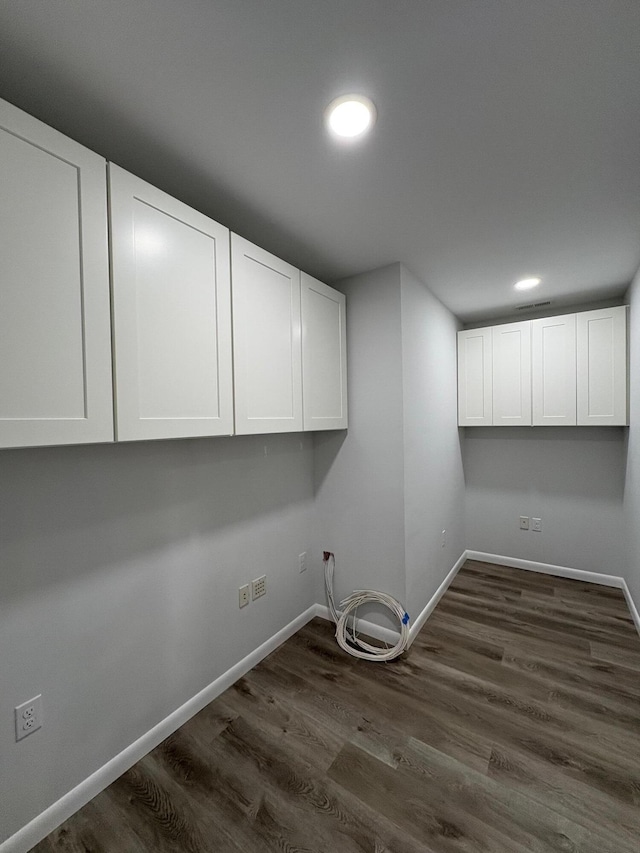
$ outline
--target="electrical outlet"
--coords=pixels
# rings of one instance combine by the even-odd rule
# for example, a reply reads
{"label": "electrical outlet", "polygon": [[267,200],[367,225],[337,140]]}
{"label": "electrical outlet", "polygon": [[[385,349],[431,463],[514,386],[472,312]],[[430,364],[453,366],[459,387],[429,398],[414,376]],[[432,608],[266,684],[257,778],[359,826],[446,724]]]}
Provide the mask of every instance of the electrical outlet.
{"label": "electrical outlet", "polygon": [[520,524],[519,522],[520,529],[525,530],[529,530],[529,517],[524,516],[520,516]]}
{"label": "electrical outlet", "polygon": [[251,584],[252,593],[252,597],[254,600],[266,594],[266,575],[265,575],[253,580]]}
{"label": "electrical outlet", "polygon": [[239,588],[239,607],[241,608],[245,606],[249,603],[250,599],[250,588],[249,584],[245,584]]}
{"label": "electrical outlet", "polygon": [[446,533],[446,529],[443,529],[441,533],[441,547],[445,549],[446,543],[446,538],[447,540]]}
{"label": "electrical outlet", "polygon": [[542,522],[541,518],[532,517],[532,530],[536,532],[541,532],[542,530]]}
{"label": "electrical outlet", "polygon": [[15,718],[16,742],[27,736],[41,727],[43,723],[43,716],[42,697],[39,693],[39,695],[15,708]]}
{"label": "electrical outlet", "polygon": [[307,566],[306,561],[307,552],[305,551],[299,555],[299,572],[301,573],[305,571],[306,571]]}

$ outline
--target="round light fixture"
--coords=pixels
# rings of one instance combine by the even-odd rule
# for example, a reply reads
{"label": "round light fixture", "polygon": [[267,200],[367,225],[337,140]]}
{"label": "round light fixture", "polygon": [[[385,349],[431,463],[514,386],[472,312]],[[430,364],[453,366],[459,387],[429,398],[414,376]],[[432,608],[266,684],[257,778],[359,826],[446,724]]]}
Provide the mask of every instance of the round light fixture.
{"label": "round light fixture", "polygon": [[356,140],[365,135],[372,127],[376,119],[376,110],[372,101],[364,95],[351,94],[339,97],[330,103],[325,112],[325,122],[330,132],[335,136],[344,140]]}
{"label": "round light fixture", "polygon": [[517,290],[522,291],[528,290],[534,288],[540,284],[541,280],[540,278],[534,278],[519,280],[513,287]]}

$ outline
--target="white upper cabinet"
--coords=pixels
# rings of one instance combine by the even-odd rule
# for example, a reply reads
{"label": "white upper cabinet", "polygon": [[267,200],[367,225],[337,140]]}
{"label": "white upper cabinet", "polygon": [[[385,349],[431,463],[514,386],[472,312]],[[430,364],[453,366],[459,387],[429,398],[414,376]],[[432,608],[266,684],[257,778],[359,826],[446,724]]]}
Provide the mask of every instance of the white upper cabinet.
{"label": "white upper cabinet", "polygon": [[235,234],[231,234],[235,413],[236,433],[243,434],[299,431],[303,430],[300,301],[300,274],[299,270]]}
{"label": "white upper cabinet", "polygon": [[301,273],[302,352],[303,380],[303,418],[305,430],[347,429],[347,381],[345,295],[305,274]]}
{"label": "white upper cabinet", "polygon": [[493,396],[493,425],[531,425],[531,331],[530,322],[525,321],[492,327]]}
{"label": "white upper cabinet", "polygon": [[0,310],[0,447],[108,442],[113,440],[110,322],[105,160],[12,106],[0,100]]}
{"label": "white upper cabinet", "polygon": [[493,404],[492,361],[492,329],[489,327],[458,332],[458,423],[462,426],[484,426],[493,424],[492,408]]}
{"label": "white upper cabinet", "polygon": [[532,425],[576,425],[576,314],[570,314],[561,316],[538,319],[531,321],[532,341]]}
{"label": "white upper cabinet", "polygon": [[628,425],[627,307],[610,308],[458,332],[458,391],[459,425]]}
{"label": "white upper cabinet", "polygon": [[[239,237],[221,225],[116,166],[107,166],[104,159],[7,103],[0,100],[0,447],[76,444],[121,441],[346,428],[347,420],[345,296],[305,275],[287,263]],[[303,398],[303,349],[305,393]]]}
{"label": "white upper cabinet", "polygon": [[113,332],[116,399],[116,431],[118,440],[131,440],[226,435],[233,433],[229,230],[117,166],[109,165],[112,250]]}
{"label": "white upper cabinet", "polygon": [[577,381],[577,422],[581,425],[628,425],[627,362],[627,315],[625,305],[612,308],[584,312],[577,315],[577,358],[578,362]]}

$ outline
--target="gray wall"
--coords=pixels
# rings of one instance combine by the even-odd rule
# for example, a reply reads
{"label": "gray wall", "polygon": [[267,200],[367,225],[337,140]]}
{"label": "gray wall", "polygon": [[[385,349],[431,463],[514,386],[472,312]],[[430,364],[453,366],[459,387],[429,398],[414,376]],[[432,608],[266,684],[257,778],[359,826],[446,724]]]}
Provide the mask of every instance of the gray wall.
{"label": "gray wall", "polygon": [[628,447],[624,498],[627,548],[626,579],[636,606],[640,611],[640,378],[640,270],[627,295],[630,306],[629,312],[630,348],[630,426],[628,432]]}
{"label": "gray wall", "polygon": [[[379,589],[405,600],[403,424],[402,348],[401,329],[400,264],[395,264],[341,282],[337,285],[347,296],[349,427],[348,433],[319,433],[316,438],[316,551],[329,550],[335,552],[337,565],[335,579],[336,601],[358,588]],[[325,601],[324,592],[320,588],[318,601]]]}
{"label": "gray wall", "polygon": [[[455,422],[455,320],[424,287],[397,264],[345,282],[349,338],[350,426],[349,432],[132,443],[113,445],[0,451],[0,552],[2,559],[0,610],[0,840],[8,837],[185,702],[317,600],[324,602],[320,555],[323,548],[337,552],[337,597],[359,587],[380,588],[411,604],[412,616],[426,603],[464,547],[459,438]],[[14,743],[13,706],[39,693],[43,694],[45,727],[20,743]],[[238,585],[264,573],[268,576],[268,596],[239,611],[237,604]],[[298,572],[298,553],[309,551],[308,572]],[[449,529],[449,546],[440,549],[441,527]],[[373,619],[393,626],[386,612]]]}
{"label": "gray wall", "polygon": [[[640,385],[631,385],[631,429],[616,428],[456,429],[455,319],[411,273],[397,264],[342,282],[348,300],[350,424],[349,432],[0,451],[0,842],[125,748],[316,601],[324,602],[320,555],[323,548],[336,551],[338,598],[359,587],[384,589],[404,601],[415,618],[465,548],[626,576],[636,602],[640,603]],[[14,743],[13,707],[42,692],[46,726],[20,743]],[[640,276],[631,288],[631,370],[640,371]],[[265,572],[268,577],[268,596],[238,610],[237,586]],[[543,517],[543,533],[518,531],[519,514]],[[308,572],[298,572],[298,553],[308,550]],[[447,546],[440,548],[441,529],[447,529]]]}
{"label": "gray wall", "polygon": [[[316,601],[311,571],[299,574],[298,554],[310,547],[313,494],[313,449],[311,436],[285,435],[0,451],[0,841],[6,838],[189,699]],[[18,744],[14,742],[13,707],[39,693],[43,694],[45,726]],[[266,572],[268,595],[238,610],[238,586]]]}
{"label": "gray wall", "polygon": [[[464,468],[466,488],[466,548],[507,556],[620,576],[626,558],[623,503],[626,449],[626,429],[619,427],[604,428],[590,427],[504,427],[498,428],[467,428],[464,449]],[[542,532],[520,531],[519,515],[542,517]]]}
{"label": "gray wall", "polygon": [[[338,283],[347,296],[349,399],[349,430],[347,435],[321,435],[316,440],[316,516],[318,549],[334,550],[337,559],[336,588],[338,598],[359,587],[387,591],[404,603],[415,619],[464,549],[464,496],[459,431],[456,425],[456,320],[420,281],[398,264]],[[368,618],[395,627],[393,621],[384,622],[386,611]],[[443,550],[439,538],[444,527],[448,533],[448,544]]]}
{"label": "gray wall", "polygon": [[[557,427],[467,428],[464,446],[464,464],[466,507],[466,548],[496,554],[618,576],[626,576],[630,558],[629,544],[636,528],[630,519],[640,506],[640,496],[633,484],[634,475],[640,480],[640,452],[635,450],[633,410],[630,430],[620,427]],[[640,370],[640,324],[634,322],[631,311],[631,352]],[[519,515],[542,518],[542,532],[520,531]],[[640,410],[638,395],[631,383],[631,404]],[[595,305],[577,305],[565,310],[588,310]],[[636,281],[635,300],[640,302],[640,289]]]}
{"label": "gray wall", "polygon": [[[457,428],[457,394],[456,333],[459,326],[455,318],[416,277],[403,267],[401,271],[404,469],[406,597],[414,617],[420,612],[465,548],[464,521],[464,483],[461,446],[464,430]],[[442,529],[446,530],[446,546],[441,546]]]}

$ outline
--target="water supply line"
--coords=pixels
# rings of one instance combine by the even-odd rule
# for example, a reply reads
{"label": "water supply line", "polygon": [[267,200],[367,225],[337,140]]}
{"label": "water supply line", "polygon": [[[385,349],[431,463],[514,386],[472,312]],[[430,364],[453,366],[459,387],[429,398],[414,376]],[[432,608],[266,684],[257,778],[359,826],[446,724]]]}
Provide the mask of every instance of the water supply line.
{"label": "water supply line", "polygon": [[[371,661],[390,661],[404,652],[409,643],[409,616],[402,604],[389,594],[373,590],[356,590],[340,603],[342,611],[338,611],[335,604],[333,583],[335,567],[335,555],[331,552],[323,551],[323,560],[325,571],[325,584],[330,613],[336,626],[335,634],[338,645],[352,656]],[[392,647],[381,647],[371,645],[358,636],[357,627],[357,608],[366,603],[379,603],[390,609],[398,619],[400,627],[400,635],[397,643]]]}

